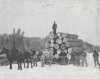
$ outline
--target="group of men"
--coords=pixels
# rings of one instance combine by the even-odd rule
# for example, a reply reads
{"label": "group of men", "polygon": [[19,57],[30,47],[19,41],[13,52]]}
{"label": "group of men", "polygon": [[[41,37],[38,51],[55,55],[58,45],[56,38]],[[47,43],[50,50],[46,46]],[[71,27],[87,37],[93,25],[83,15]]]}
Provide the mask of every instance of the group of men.
{"label": "group of men", "polygon": [[[51,55],[50,56],[50,52],[49,51],[45,50],[49,53],[47,53],[49,55],[43,55],[41,56],[41,60],[42,66],[44,66],[46,61],[49,61],[50,65],[53,63],[59,63],[57,62],[62,63],[63,62],[67,64],[72,64],[76,66],[79,66],[86,67],[90,64],[86,61],[90,60],[88,59],[88,55],[86,54],[92,54],[93,61],[90,62],[95,62],[93,63],[95,67],[100,68],[100,64],[99,57],[100,59],[99,52],[96,50],[91,51],[93,52],[82,51],[78,52],[80,51],[76,52],[78,51],[72,51],[68,53],[67,52],[65,56],[61,56],[60,53],[59,53],[55,55]],[[62,62],[59,61],[63,60],[62,61]],[[57,61],[54,61],[55,60]]]}

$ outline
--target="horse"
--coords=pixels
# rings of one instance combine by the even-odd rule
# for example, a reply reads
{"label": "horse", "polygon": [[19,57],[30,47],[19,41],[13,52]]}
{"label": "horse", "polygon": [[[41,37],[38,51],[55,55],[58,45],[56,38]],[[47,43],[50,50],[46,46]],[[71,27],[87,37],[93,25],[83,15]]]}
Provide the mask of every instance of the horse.
{"label": "horse", "polygon": [[31,49],[31,51],[32,51],[34,55],[32,57],[33,65],[37,67],[38,63],[37,65],[37,62],[41,61],[41,57],[43,53],[42,50],[35,50]]}
{"label": "horse", "polygon": [[23,61],[22,54],[17,50],[19,49],[13,48],[10,50],[4,47],[3,48],[0,54],[6,54],[8,60],[10,65],[10,69],[12,69],[12,66],[13,62],[17,61],[18,66],[18,70],[22,70],[22,59]]}
{"label": "horse", "polygon": [[73,52],[69,55],[71,55],[70,64],[77,65],[78,67],[79,63],[79,53],[75,52],[77,51],[71,51]]}
{"label": "horse", "polygon": [[26,64],[24,63],[27,63],[27,68],[29,68],[29,62],[31,58],[30,57],[30,53],[26,51],[24,51],[22,57],[23,55],[23,58],[24,68],[26,68]]}
{"label": "horse", "polygon": [[69,55],[71,55],[70,64],[72,64],[76,66],[80,66],[80,59],[81,53],[78,51],[71,51],[73,52]]}
{"label": "horse", "polygon": [[41,59],[41,65],[43,68],[45,64],[48,64],[50,67],[53,62],[53,55],[50,51],[46,50],[43,50],[45,51],[41,51],[43,52],[40,59]]}
{"label": "horse", "polygon": [[35,57],[36,51],[34,50],[35,51],[31,50],[29,51],[24,51],[23,53],[23,57],[24,61],[23,59],[24,67],[25,68],[26,67],[25,63],[27,63],[27,68],[29,68],[29,63],[31,63],[31,67],[32,69],[35,61],[35,59],[36,55]]}

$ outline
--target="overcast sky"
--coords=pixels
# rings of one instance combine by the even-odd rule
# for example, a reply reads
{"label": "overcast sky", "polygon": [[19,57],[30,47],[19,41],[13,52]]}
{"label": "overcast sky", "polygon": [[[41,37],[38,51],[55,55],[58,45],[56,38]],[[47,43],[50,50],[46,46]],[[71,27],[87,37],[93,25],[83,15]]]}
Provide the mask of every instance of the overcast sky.
{"label": "overcast sky", "polygon": [[54,21],[55,20],[58,26],[58,31],[59,31],[67,33],[73,33],[78,34],[81,38],[90,42],[94,44],[100,44],[99,39],[100,32],[99,31],[99,23],[97,15],[97,0],[0,0],[0,32],[1,34],[6,33],[11,33],[13,28],[13,27],[18,28],[20,28],[25,31],[25,36],[34,36],[45,37],[52,29],[52,25]]}

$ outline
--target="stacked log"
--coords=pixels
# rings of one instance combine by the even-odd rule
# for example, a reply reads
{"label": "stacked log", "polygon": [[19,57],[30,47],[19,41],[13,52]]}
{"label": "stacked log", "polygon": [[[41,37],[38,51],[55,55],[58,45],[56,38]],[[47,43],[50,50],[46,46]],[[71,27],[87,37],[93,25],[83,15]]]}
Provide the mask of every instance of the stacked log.
{"label": "stacked log", "polygon": [[56,43],[55,45],[54,43],[54,39],[53,41],[54,36],[52,32],[51,31],[48,37],[49,39],[47,40],[50,42],[46,44],[48,47],[53,48],[53,47],[58,50],[66,50],[66,48],[73,48],[74,50],[74,47],[82,47],[83,45],[83,41],[80,39],[78,39],[78,35],[74,34],[70,34],[59,32],[58,31],[56,38],[57,36],[56,40],[57,38]]}

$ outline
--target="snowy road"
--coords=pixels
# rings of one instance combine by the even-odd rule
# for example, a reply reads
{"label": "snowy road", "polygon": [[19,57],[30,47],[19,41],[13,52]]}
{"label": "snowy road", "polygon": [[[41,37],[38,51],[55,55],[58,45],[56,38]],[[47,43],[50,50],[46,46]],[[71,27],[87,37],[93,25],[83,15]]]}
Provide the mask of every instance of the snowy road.
{"label": "snowy road", "polygon": [[66,66],[52,65],[51,67],[47,66],[43,68],[39,67],[35,68],[35,66],[32,70],[31,68],[27,69],[23,69],[22,71],[18,71],[17,68],[17,66],[15,65],[12,66],[14,67],[13,70],[9,70],[9,67],[8,66],[0,67],[0,79],[100,79],[100,70],[92,67],[90,68],[91,67],[87,68],[75,67],[71,65],[70,66]]}

